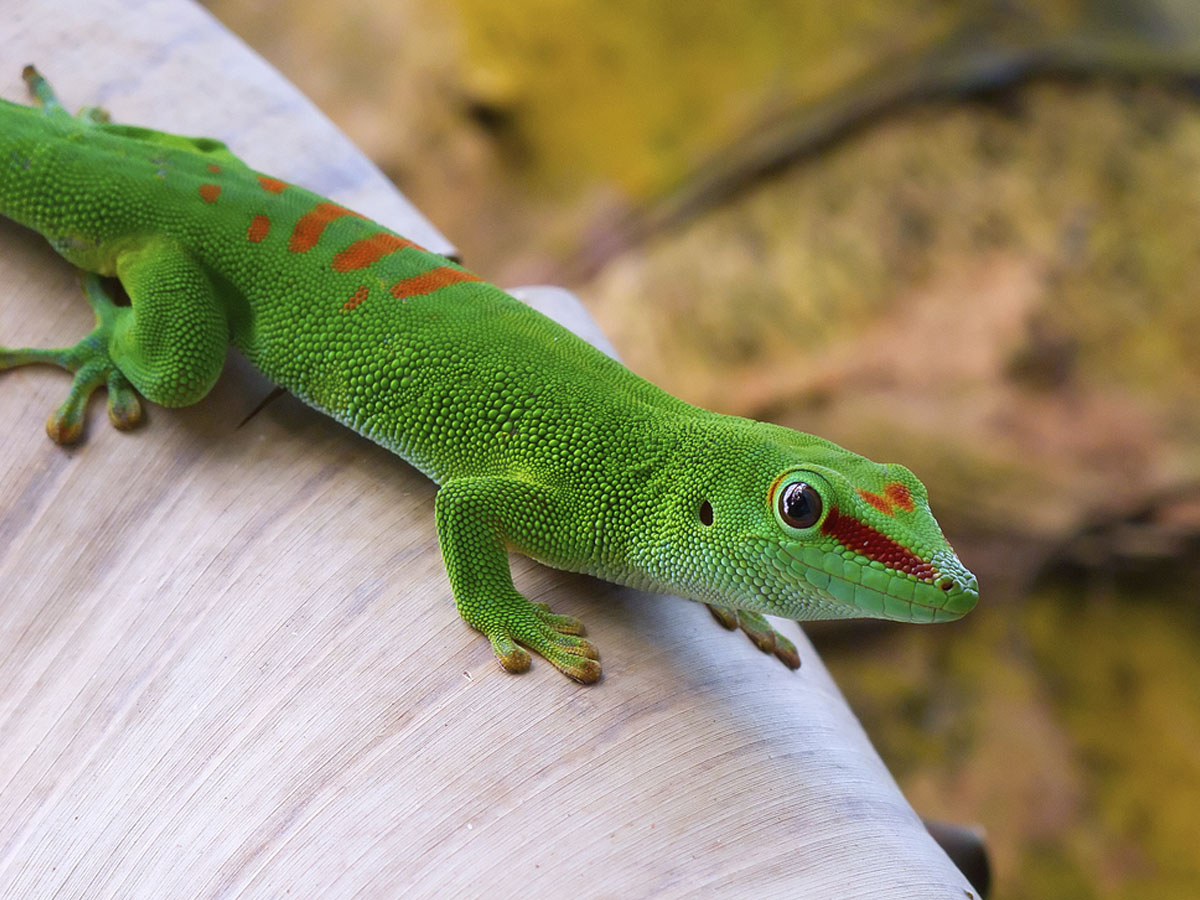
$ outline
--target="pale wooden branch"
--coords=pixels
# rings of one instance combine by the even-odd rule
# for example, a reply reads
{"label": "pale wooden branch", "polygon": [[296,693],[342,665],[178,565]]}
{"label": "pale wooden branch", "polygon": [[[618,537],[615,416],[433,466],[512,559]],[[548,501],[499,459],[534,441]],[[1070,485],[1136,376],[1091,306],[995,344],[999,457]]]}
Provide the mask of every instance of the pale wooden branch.
{"label": "pale wooden branch", "polygon": [[[286,396],[236,427],[271,387],[235,356],[213,393],[193,408],[151,410],[147,427],[128,435],[111,430],[93,403],[87,444],[66,452],[48,442],[40,423],[67,390],[63,373],[39,367],[0,375],[0,417],[5,429],[0,467],[0,897],[31,897],[646,896],[964,898],[970,890],[907,805],[809,645],[794,628],[805,666],[796,674],[714,625],[703,606],[649,596],[517,561],[516,578],[529,595],[585,620],[602,651],[606,677],[597,687],[580,688],[542,663],[520,678],[499,671],[486,641],[460,621],[450,599],[433,528],[433,486],[393,456]],[[440,250],[451,249],[296,91],[198,8],[179,0],[10,0],[0,24],[0,93],[21,99],[20,65],[35,61],[71,104],[107,104],[116,119],[220,137],[256,166],[335,196]],[[0,223],[0,338],[7,344],[55,345],[75,341],[92,324],[70,268],[35,234]]]}

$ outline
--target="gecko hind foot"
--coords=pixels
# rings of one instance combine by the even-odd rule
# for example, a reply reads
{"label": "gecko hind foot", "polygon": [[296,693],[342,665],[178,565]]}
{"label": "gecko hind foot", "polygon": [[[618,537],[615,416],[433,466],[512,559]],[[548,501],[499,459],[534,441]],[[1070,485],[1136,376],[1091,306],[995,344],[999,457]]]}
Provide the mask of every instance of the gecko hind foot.
{"label": "gecko hind foot", "polygon": [[17,349],[0,348],[0,371],[32,364],[47,364],[57,366],[75,374],[66,399],[46,420],[46,432],[51,439],[62,446],[75,443],[82,437],[86,406],[91,394],[99,387],[106,386],[108,394],[108,415],[114,426],[123,430],[134,427],[141,420],[142,412],[141,404],[132,386],[111,361],[105,351],[96,349],[91,335],[73,347],[56,349],[23,348]]}
{"label": "gecko hind foot", "polygon": [[[50,84],[33,65],[26,65],[22,71],[22,76],[26,83],[30,92],[45,112],[54,115],[69,114],[62,105]],[[82,120],[98,124],[103,124],[112,121],[108,111],[101,107],[83,107],[76,117]]]}
{"label": "gecko hind foot", "polygon": [[113,305],[97,276],[87,275],[84,281],[84,289],[96,313],[97,327],[74,346],[63,348],[0,348],[0,371],[35,364],[54,365],[75,374],[66,399],[47,419],[46,430],[49,437],[61,446],[75,443],[82,437],[87,402],[96,389],[102,386],[107,388],[109,418],[115,427],[124,430],[134,427],[142,418],[142,408],[135,389],[112,360],[108,350],[109,337],[114,326]]}

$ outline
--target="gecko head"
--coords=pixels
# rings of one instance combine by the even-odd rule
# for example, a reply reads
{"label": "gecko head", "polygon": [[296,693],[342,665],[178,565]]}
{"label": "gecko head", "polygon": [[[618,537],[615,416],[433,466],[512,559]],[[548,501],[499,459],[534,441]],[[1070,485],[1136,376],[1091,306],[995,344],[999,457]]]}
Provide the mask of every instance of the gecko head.
{"label": "gecko head", "polygon": [[973,608],[979,596],[976,578],[962,565],[930,511],[926,489],[907,468],[894,464],[878,464],[831,443],[774,426],[763,426],[772,437],[744,457],[744,469],[712,482],[711,498],[700,499],[696,514],[698,540],[710,539],[707,556],[719,574],[714,583],[715,594],[698,598],[796,619],[872,617],[919,622],[939,622],[957,619]]}

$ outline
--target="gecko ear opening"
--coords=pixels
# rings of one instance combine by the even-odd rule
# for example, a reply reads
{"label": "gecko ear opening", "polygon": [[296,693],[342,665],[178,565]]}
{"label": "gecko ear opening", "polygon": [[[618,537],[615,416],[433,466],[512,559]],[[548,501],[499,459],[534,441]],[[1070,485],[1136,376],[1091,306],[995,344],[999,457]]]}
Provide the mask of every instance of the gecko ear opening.
{"label": "gecko ear opening", "polygon": [[714,519],[714,515],[711,503],[707,500],[703,500],[700,505],[698,511],[698,517],[701,523],[706,526],[712,526]]}

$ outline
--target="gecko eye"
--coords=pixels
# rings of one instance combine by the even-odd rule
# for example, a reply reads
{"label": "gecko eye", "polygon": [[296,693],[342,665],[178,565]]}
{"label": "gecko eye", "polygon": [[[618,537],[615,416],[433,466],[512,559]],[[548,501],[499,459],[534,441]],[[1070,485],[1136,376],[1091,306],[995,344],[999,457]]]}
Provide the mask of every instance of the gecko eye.
{"label": "gecko eye", "polygon": [[786,524],[796,529],[806,529],[815,525],[820,518],[823,510],[823,504],[820,496],[814,488],[803,482],[793,482],[785,487],[779,494],[778,511],[781,518]]}

